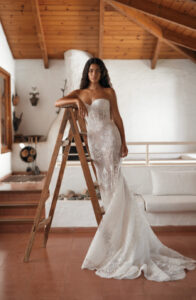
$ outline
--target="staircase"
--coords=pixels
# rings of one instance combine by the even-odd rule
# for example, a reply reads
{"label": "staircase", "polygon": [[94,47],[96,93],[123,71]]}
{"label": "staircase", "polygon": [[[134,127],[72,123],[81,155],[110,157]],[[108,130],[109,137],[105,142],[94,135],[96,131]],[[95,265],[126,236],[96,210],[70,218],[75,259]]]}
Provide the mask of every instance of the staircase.
{"label": "staircase", "polygon": [[[43,186],[44,180],[42,182],[24,183],[8,183],[0,182],[0,232],[29,232],[33,224],[34,219],[36,211],[40,198]],[[45,218],[45,208],[42,214]]]}

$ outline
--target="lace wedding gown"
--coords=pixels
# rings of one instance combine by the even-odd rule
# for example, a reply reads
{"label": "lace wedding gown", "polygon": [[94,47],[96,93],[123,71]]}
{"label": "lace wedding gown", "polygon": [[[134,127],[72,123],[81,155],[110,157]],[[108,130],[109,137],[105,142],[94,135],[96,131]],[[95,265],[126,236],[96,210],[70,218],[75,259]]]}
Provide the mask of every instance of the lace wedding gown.
{"label": "lace wedding gown", "polygon": [[196,260],[185,257],[177,252],[163,245],[153,232],[145,216],[134,198],[134,194],[129,190],[125,180],[121,172],[120,161],[120,154],[121,140],[119,132],[115,124],[110,118],[110,102],[106,99],[95,99],[91,105],[86,104],[88,111],[87,121],[88,141],[90,151],[96,167],[101,196],[106,213],[103,217],[89,248],[86,256],[82,265],[82,269],[87,268],[87,269],[96,270],[96,274],[102,277],[108,278],[125,279],[131,279],[139,277],[142,271],[147,279],[157,281],[165,281],[181,279],[185,277],[185,273],[184,269],[193,270],[195,267]]}

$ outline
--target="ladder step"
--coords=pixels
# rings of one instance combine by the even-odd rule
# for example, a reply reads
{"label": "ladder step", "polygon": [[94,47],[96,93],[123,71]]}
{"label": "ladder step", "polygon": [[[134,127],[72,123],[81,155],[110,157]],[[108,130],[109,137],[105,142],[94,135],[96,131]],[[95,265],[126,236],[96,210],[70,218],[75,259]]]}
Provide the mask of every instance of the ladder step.
{"label": "ladder step", "polygon": [[[62,140],[62,146],[67,146],[69,143],[69,139],[67,138],[64,140]],[[83,135],[87,136],[87,132],[81,132],[79,133],[81,136],[85,136]],[[75,142],[71,142],[71,145],[75,145]],[[82,142],[83,144],[85,143],[83,142]]]}
{"label": "ladder step", "polygon": [[[67,140],[63,140],[62,143],[63,148],[64,147],[68,145],[69,143],[69,141]],[[71,147],[76,147],[76,143],[75,142],[71,142],[70,146],[71,144]],[[82,142],[82,145],[85,146],[85,144],[86,143]]]}
{"label": "ladder step", "polygon": [[[87,162],[93,162],[93,159],[89,156],[87,155],[89,154],[85,155]],[[69,154],[69,158],[70,157],[80,156],[76,153],[77,154],[72,153],[74,154]],[[79,161],[80,161],[79,157],[78,160]]]}
{"label": "ladder step", "polygon": [[[79,154],[77,153],[69,153],[69,156],[79,156]],[[85,153],[85,156],[88,157],[89,157],[88,153]]]}

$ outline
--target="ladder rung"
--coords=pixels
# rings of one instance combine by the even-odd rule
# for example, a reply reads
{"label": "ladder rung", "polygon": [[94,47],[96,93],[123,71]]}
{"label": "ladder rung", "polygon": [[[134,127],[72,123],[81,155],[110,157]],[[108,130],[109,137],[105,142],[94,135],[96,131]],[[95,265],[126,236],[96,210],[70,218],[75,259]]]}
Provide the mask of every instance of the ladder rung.
{"label": "ladder rung", "polygon": [[[69,145],[72,147],[76,147],[76,146],[75,142],[73,142]],[[68,145],[68,143],[66,144],[67,143],[62,143],[62,145],[60,146],[64,147]],[[82,142],[83,147],[85,147],[86,146],[84,142]]]}
{"label": "ladder rung", "polygon": [[[71,153],[70,151],[68,155],[69,157],[74,156],[79,156],[79,154],[77,153]],[[63,156],[63,153],[61,153],[58,155],[59,157]],[[88,155],[88,153],[85,153],[86,158]],[[78,158],[78,160],[79,160],[79,159]]]}
{"label": "ladder rung", "polygon": [[[72,142],[71,145],[71,147],[76,147],[76,143],[74,142]],[[83,146],[86,146],[84,142],[81,142]]]}
{"label": "ladder rung", "polygon": [[[79,154],[77,153],[70,153],[67,155],[72,156],[79,156]],[[85,156],[88,157],[88,153],[85,153]]]}

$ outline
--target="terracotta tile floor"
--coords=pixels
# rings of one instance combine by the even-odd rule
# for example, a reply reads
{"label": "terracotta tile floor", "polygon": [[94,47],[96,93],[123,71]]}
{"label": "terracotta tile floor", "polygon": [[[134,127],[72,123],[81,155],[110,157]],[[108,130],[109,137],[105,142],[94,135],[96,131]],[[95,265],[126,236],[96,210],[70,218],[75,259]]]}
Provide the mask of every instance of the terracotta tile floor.
{"label": "terracotta tile floor", "polygon": [[[95,275],[93,271],[85,270],[81,270],[81,265],[94,233],[51,233],[48,242],[46,249],[42,248],[42,233],[37,234],[31,255],[29,263],[23,263],[23,257],[29,235],[26,233],[2,233],[0,236],[0,300],[46,300],[140,300],[196,300],[196,270],[187,272],[186,278],[178,281],[158,283],[146,280],[143,276],[134,280],[126,280],[104,279]],[[196,232],[158,232],[158,236],[165,244],[186,255],[196,259]]]}

